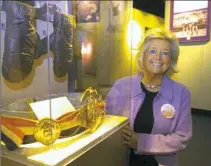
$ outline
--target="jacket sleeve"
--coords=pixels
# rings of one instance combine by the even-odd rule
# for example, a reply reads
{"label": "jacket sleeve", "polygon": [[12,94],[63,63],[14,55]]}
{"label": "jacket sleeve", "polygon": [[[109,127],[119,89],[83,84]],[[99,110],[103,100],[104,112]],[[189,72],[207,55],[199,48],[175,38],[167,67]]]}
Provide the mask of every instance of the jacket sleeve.
{"label": "jacket sleeve", "polygon": [[159,155],[172,154],[182,150],[186,148],[187,144],[192,136],[192,123],[190,103],[190,93],[188,90],[184,90],[183,93],[181,101],[181,108],[179,117],[177,125],[174,133],[168,135],[156,134],[147,134],[137,133],[137,139],[138,141],[137,146],[137,150],[134,152],[137,154],[146,154]]}

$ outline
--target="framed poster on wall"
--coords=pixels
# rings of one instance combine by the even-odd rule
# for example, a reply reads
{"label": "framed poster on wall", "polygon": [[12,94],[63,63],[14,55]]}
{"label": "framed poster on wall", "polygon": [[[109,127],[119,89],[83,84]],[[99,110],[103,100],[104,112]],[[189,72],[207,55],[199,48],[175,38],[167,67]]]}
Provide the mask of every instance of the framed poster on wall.
{"label": "framed poster on wall", "polygon": [[171,1],[170,25],[171,30],[175,33],[178,38],[180,42],[190,42],[209,41],[210,39],[210,19],[211,13],[210,11],[211,1]]}
{"label": "framed poster on wall", "polygon": [[99,22],[100,16],[100,1],[88,1],[78,0],[76,3],[77,20],[77,23],[86,23],[95,22]]}

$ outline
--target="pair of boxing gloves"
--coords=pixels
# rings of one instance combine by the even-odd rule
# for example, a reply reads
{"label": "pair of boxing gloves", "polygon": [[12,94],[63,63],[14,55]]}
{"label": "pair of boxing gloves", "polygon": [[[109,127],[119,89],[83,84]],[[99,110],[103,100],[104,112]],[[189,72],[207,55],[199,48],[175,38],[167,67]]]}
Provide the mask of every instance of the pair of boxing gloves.
{"label": "pair of boxing gloves", "polygon": [[[37,10],[31,5],[16,1],[4,1],[4,9],[6,13],[6,27],[4,43],[4,50],[2,66],[2,74],[5,79],[10,82],[19,82],[27,78],[30,74],[33,68],[34,60],[47,53],[48,49],[47,40],[50,39],[50,49],[54,55],[53,62],[53,66],[54,74],[58,77],[62,77],[66,75],[71,62],[73,57],[72,36],[72,32],[73,24],[70,15],[65,14],[55,11],[53,14],[53,27],[54,31],[47,39],[47,37],[41,40],[39,36],[36,31],[36,17],[40,15],[41,10]],[[47,15],[46,9],[42,11],[43,16]]]}

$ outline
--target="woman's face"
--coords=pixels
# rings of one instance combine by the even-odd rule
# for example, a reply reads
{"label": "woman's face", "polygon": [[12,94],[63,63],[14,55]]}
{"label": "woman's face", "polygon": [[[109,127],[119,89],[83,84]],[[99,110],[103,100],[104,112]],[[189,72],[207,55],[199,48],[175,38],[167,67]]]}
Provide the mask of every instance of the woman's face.
{"label": "woman's face", "polygon": [[150,42],[150,43],[144,54],[143,61],[143,65],[145,70],[150,73],[153,74],[163,74],[167,71],[170,66],[171,62],[170,48],[170,44],[168,41],[161,39],[152,39]]}

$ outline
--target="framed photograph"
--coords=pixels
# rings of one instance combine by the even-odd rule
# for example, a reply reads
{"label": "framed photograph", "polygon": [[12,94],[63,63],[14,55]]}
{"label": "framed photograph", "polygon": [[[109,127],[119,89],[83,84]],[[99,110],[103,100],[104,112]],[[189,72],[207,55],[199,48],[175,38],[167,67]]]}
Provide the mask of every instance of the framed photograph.
{"label": "framed photograph", "polygon": [[180,42],[190,42],[209,41],[210,39],[210,22],[211,10],[210,12],[211,1],[171,1],[171,9],[170,26],[171,30],[175,33],[178,38]]}
{"label": "framed photograph", "polygon": [[83,23],[98,22],[100,18],[100,1],[88,1],[78,0],[76,3],[76,15],[77,15],[76,17],[77,23]]}

